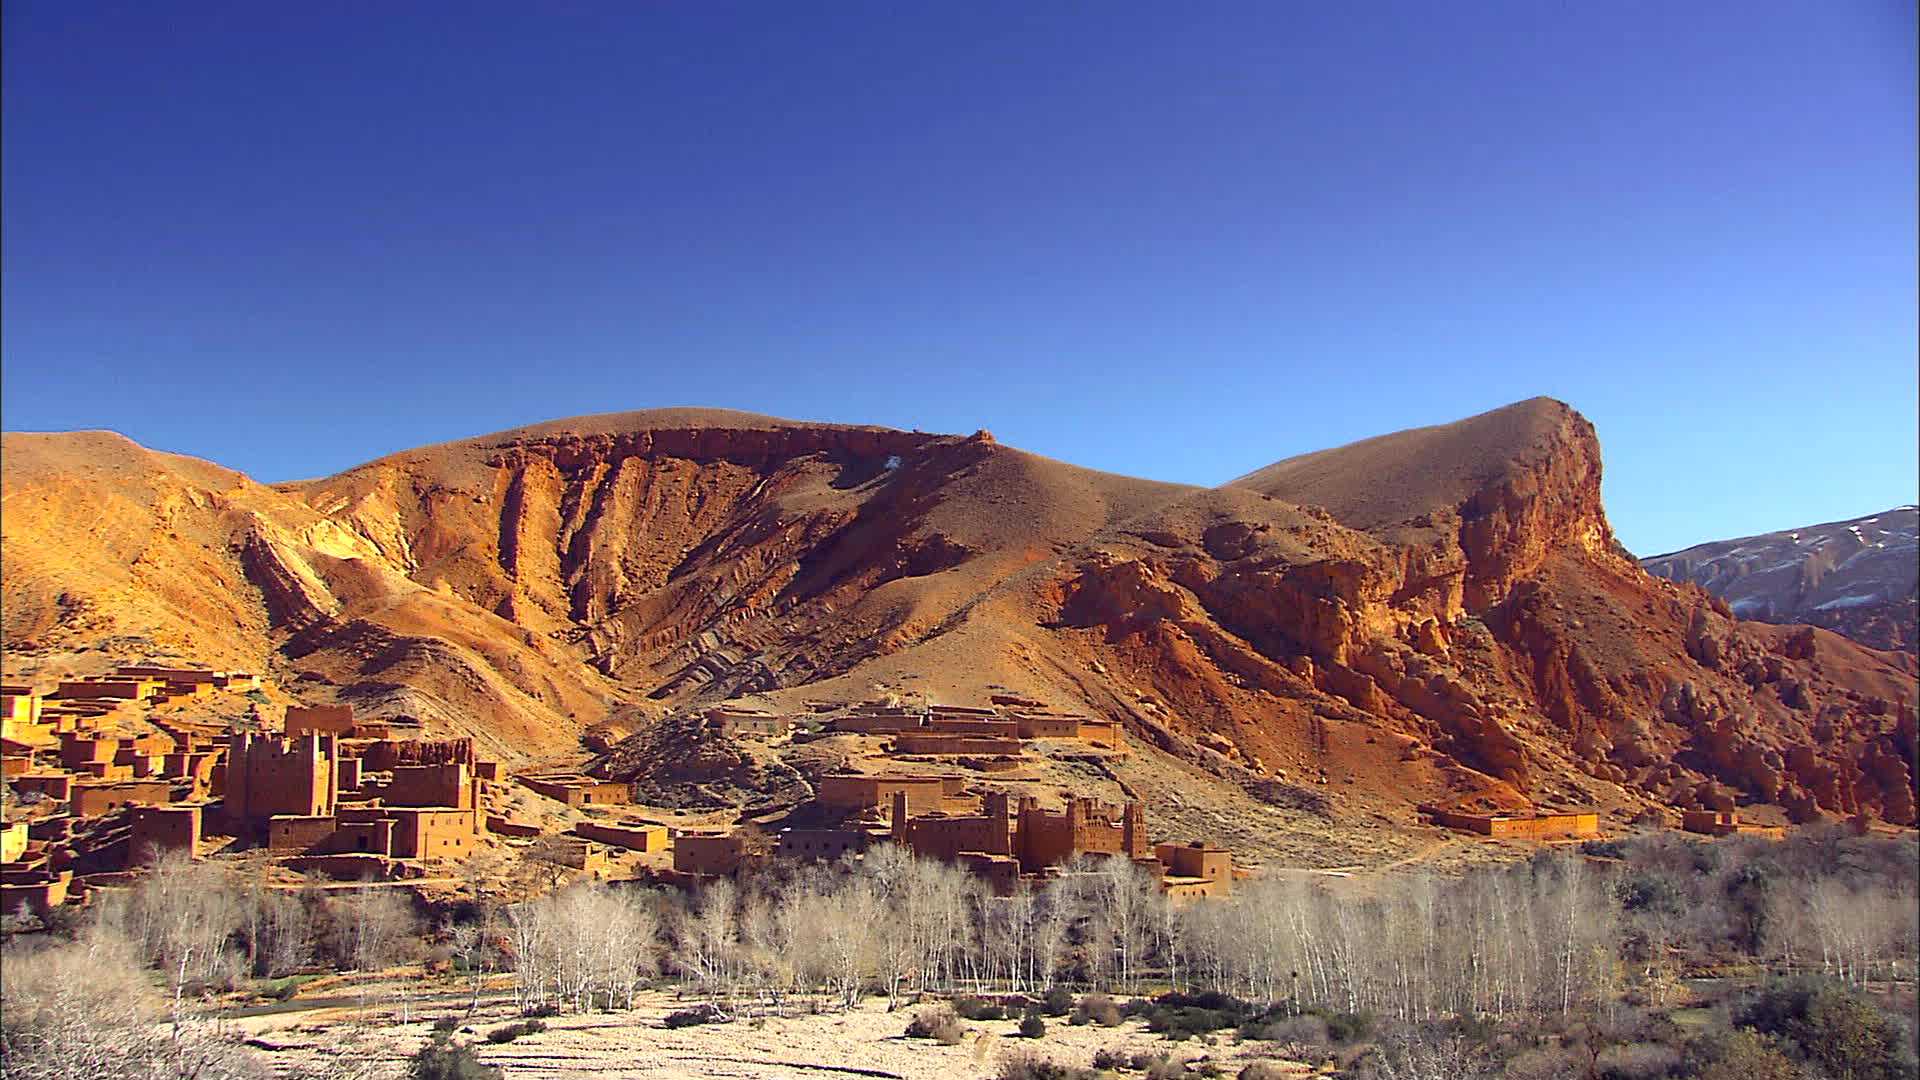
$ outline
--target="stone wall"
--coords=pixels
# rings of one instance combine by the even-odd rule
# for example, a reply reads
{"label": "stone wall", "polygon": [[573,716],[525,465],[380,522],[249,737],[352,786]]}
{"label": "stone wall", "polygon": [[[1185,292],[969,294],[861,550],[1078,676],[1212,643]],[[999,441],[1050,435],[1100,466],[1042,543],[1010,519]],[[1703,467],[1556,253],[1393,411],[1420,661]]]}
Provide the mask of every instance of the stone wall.
{"label": "stone wall", "polygon": [[71,813],[81,817],[101,816],[127,806],[164,806],[171,802],[171,785],[164,781],[132,781],[106,784],[77,784],[72,788],[70,801]]}
{"label": "stone wall", "polygon": [[353,708],[351,704],[333,705],[289,706],[286,711],[284,727],[286,735],[293,736],[314,734],[343,736],[351,734],[354,727]]}
{"label": "stone wall", "polygon": [[582,822],[574,824],[574,833],[587,839],[622,848],[644,852],[662,852],[668,850],[670,839],[666,827],[657,825],[638,825],[618,826],[594,822]]}

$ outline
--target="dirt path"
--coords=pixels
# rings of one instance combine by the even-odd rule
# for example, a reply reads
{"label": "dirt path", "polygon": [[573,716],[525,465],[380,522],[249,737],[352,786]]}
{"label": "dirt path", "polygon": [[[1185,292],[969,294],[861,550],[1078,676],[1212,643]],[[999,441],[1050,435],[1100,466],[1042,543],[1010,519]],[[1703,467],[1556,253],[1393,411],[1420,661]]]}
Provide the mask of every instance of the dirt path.
{"label": "dirt path", "polygon": [[1443,837],[1405,856],[1380,864],[1360,864],[1332,867],[1313,868],[1305,867],[1279,867],[1269,871],[1273,873],[1311,875],[1348,879],[1378,877],[1415,864],[1431,860],[1442,854],[1474,842],[1466,837]]}

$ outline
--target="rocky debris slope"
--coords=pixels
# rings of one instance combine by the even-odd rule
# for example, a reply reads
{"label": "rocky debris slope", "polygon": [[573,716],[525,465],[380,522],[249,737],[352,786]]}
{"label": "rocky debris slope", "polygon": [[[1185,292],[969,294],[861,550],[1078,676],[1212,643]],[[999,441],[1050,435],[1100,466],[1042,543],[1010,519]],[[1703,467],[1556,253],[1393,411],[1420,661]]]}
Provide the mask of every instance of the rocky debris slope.
{"label": "rocky debris slope", "polygon": [[1860,518],[1704,544],[1641,560],[1647,571],[1670,580],[1694,583],[1725,602],[1738,618],[1822,626],[1879,649],[1920,650],[1920,506],[1907,505]]}

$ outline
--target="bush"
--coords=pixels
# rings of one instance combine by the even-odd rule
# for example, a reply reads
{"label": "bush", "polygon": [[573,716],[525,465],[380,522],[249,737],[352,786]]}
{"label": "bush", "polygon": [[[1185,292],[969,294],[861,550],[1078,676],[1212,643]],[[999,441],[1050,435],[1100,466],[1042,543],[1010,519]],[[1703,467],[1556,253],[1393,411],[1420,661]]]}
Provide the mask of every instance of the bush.
{"label": "bush", "polygon": [[725,1022],[730,1018],[715,1006],[708,1004],[702,1004],[689,1009],[669,1013],[664,1019],[665,1026],[669,1028],[678,1028],[703,1024]]}
{"label": "bush", "polygon": [[1096,1070],[1118,1070],[1128,1067],[1129,1060],[1124,1054],[1103,1048],[1096,1051],[1092,1059],[1092,1067]]}
{"label": "bush", "polygon": [[1682,1060],[1679,1052],[1671,1046],[1659,1043],[1637,1042],[1609,1048],[1600,1057],[1600,1075],[1603,1080],[1660,1080],[1677,1072]]}
{"label": "bush", "polygon": [[1791,1059],[1782,1053],[1776,1040],[1748,1029],[1709,1033],[1694,1039],[1687,1044],[1680,1070],[1681,1075],[1699,1080],[1795,1080],[1802,1075]]}
{"label": "bush", "polygon": [[1646,911],[1675,914],[1685,911],[1690,900],[1684,887],[1667,874],[1655,872],[1636,872],[1618,889],[1622,905],[1627,911]]}
{"label": "bush", "polygon": [[551,1018],[558,1016],[561,1008],[555,1003],[548,1002],[539,1005],[525,1011],[523,1015],[527,1017],[540,1019]]}
{"label": "bush", "polygon": [[1075,1006],[1074,995],[1063,986],[1055,986],[1046,993],[1041,1001],[1041,1006],[1046,1016],[1055,1017],[1066,1016]]}
{"label": "bush", "polygon": [[997,1080],[1093,1080],[1094,1075],[1091,1070],[1074,1068],[1062,1065],[1024,1053],[1007,1055],[1001,1061],[995,1076]]}
{"label": "bush", "polygon": [[953,998],[953,1008],[958,1015],[969,1020],[981,1021],[1006,1019],[1007,1013],[1005,1007],[1000,1003],[977,997],[963,995]]}
{"label": "bush", "polygon": [[1296,1048],[1303,1054],[1311,1054],[1328,1046],[1331,1042],[1327,1022],[1318,1015],[1300,1014],[1253,1025],[1243,1031],[1243,1037],[1284,1044],[1290,1048]]}
{"label": "bush", "polygon": [[452,1043],[449,1032],[436,1030],[428,1043],[410,1059],[408,1073],[410,1080],[504,1080],[504,1074],[500,1069],[488,1066],[478,1061],[469,1045]]}
{"label": "bush", "polygon": [[1183,1080],[1187,1071],[1184,1062],[1163,1054],[1149,1061],[1145,1069],[1146,1080]]}
{"label": "bush", "polygon": [[1092,1022],[1104,1027],[1116,1027],[1123,1021],[1122,1009],[1108,995],[1101,993],[1090,993],[1083,996],[1073,1010],[1068,1022],[1078,1025],[1082,1025]]}
{"label": "bush", "polygon": [[1291,1076],[1277,1065],[1269,1062],[1253,1062],[1244,1067],[1238,1074],[1238,1080],[1285,1080]]}
{"label": "bush", "polygon": [[1903,1080],[1917,1075],[1910,1045],[1899,1026],[1859,993],[1839,986],[1800,983],[1771,987],[1738,1015],[1736,1023],[1773,1037],[1830,1074],[1852,1080]]}
{"label": "bush", "polygon": [[942,1006],[920,1010],[908,1025],[905,1034],[913,1038],[931,1038],[946,1045],[957,1045],[964,1037],[965,1029],[951,1008]]}
{"label": "bush", "polygon": [[1374,1031],[1374,1019],[1369,1013],[1333,1013],[1325,1018],[1329,1037],[1337,1044],[1345,1044],[1367,1039]]}
{"label": "bush", "polygon": [[1046,1024],[1039,1011],[1035,1010],[1026,1013],[1019,1025],[1018,1032],[1023,1038],[1036,1039],[1044,1037],[1046,1030]]}
{"label": "bush", "polygon": [[547,1026],[542,1020],[532,1019],[505,1025],[488,1033],[486,1038],[489,1043],[496,1044],[509,1043],[522,1036],[540,1033],[546,1030]]}

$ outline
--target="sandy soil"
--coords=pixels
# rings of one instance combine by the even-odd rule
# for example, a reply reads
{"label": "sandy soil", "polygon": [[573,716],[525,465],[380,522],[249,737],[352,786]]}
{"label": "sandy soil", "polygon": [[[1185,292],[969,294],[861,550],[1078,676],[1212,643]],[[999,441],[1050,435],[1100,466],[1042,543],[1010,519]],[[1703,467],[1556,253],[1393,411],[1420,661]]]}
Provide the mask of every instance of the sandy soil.
{"label": "sandy soil", "polygon": [[[934,1080],[992,1077],[1007,1057],[1026,1053],[1068,1065],[1088,1066],[1099,1048],[1128,1054],[1164,1052],[1193,1063],[1211,1059],[1230,1077],[1251,1060],[1275,1060],[1266,1044],[1229,1045],[1230,1035],[1215,1045],[1167,1042],[1134,1020],[1112,1029],[1049,1021],[1047,1035],[1038,1041],[1019,1038],[1015,1021],[967,1022],[967,1039],[953,1047],[901,1034],[919,1006],[904,1005],[889,1013],[884,999],[870,999],[850,1012],[757,1017],[731,1023],[668,1029],[663,1017],[691,1003],[665,990],[642,993],[631,1013],[571,1015],[548,1019],[549,1030],[498,1046],[484,1042],[485,1033],[515,1019],[511,1001],[497,998],[484,1003],[457,1038],[473,1040],[480,1060],[504,1068],[508,1077],[574,1078],[578,1077],[811,1078],[856,1075]],[[386,1009],[376,1018],[350,1008],[255,1017],[236,1021],[281,1075],[298,1075],[302,1066],[345,1049],[390,1060],[395,1067],[428,1039],[433,1018],[461,1010],[457,1004],[415,1005],[412,1023],[398,1024]]]}

